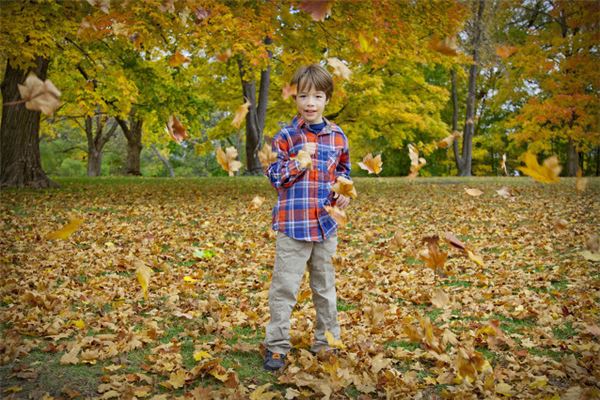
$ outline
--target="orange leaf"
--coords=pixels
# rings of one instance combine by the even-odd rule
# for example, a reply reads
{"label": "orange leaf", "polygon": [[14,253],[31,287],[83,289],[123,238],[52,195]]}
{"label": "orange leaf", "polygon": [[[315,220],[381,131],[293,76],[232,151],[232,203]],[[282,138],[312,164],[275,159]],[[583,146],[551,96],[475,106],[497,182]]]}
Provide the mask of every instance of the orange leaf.
{"label": "orange leaf", "polygon": [[240,161],[234,160],[238,155],[237,150],[233,147],[228,147],[225,152],[219,147],[216,151],[216,155],[217,161],[223,169],[229,173],[229,176],[234,176],[234,173],[240,169],[242,165]]}
{"label": "orange leaf", "polygon": [[369,175],[370,173],[379,174],[382,170],[382,166],[381,153],[375,157],[372,156],[372,153],[368,153],[363,159],[363,161],[358,163],[359,167],[364,170],[368,171]]}
{"label": "orange leaf", "polygon": [[282,96],[283,100],[287,100],[289,98],[296,95],[297,93],[297,86],[294,84],[285,84],[287,85],[282,88]]}
{"label": "orange leaf", "polygon": [[517,47],[513,46],[506,45],[502,45],[497,47],[495,52],[500,58],[505,59],[517,52]]}
{"label": "orange leaf", "polygon": [[426,160],[422,157],[420,158],[417,148],[412,144],[408,144],[409,153],[409,157],[411,161],[411,166],[409,176],[408,174],[409,179],[413,179],[417,176],[420,169],[426,164]]}
{"label": "orange leaf", "polygon": [[177,118],[175,115],[171,115],[167,123],[167,129],[168,131],[176,142],[179,143],[188,138],[188,135],[186,129]]}
{"label": "orange leaf", "polygon": [[312,16],[313,21],[324,21],[326,17],[330,14],[333,3],[333,0],[304,0],[300,2],[299,8]]}
{"label": "orange leaf", "polygon": [[535,180],[544,183],[555,183],[559,182],[559,175],[562,168],[559,164],[558,159],[555,155],[544,160],[542,167],[539,165],[535,154],[528,152],[524,156],[524,161],[527,167],[518,167],[518,169]]}
{"label": "orange leaf", "polygon": [[352,181],[342,176],[339,176],[336,181],[332,188],[333,191],[338,194],[341,195],[352,198],[357,198],[357,192]]}
{"label": "orange leaf", "polygon": [[430,48],[445,55],[452,56],[457,56],[458,54],[456,41],[455,37],[440,39],[437,37],[433,37],[430,42],[429,45]]}
{"label": "orange leaf", "polygon": [[249,110],[249,108],[251,104],[248,100],[243,105],[239,106],[235,113],[234,118],[231,124],[232,125],[237,128],[239,128],[244,120]]}
{"label": "orange leaf", "polygon": [[190,61],[190,59],[185,56],[178,51],[177,51],[169,58],[168,62],[169,66],[173,67],[177,67],[185,63]]}
{"label": "orange leaf", "polygon": [[265,168],[269,166],[273,163],[277,161],[277,153],[272,151],[272,149],[270,145],[266,143],[265,143],[262,148],[258,153],[259,160],[261,164]]}
{"label": "orange leaf", "polygon": [[231,49],[229,48],[227,48],[227,49],[220,53],[216,55],[216,59],[221,62],[226,62],[231,58],[232,54],[233,54]]}
{"label": "orange leaf", "polygon": [[325,206],[324,208],[338,224],[340,228],[343,228],[347,223],[347,217],[345,211],[335,206],[333,207],[329,206]]}

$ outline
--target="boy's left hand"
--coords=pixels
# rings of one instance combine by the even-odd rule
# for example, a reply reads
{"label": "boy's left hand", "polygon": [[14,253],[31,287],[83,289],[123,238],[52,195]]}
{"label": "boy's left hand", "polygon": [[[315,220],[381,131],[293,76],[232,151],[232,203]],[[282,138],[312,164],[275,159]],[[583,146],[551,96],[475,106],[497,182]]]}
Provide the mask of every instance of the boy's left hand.
{"label": "boy's left hand", "polygon": [[335,204],[338,208],[343,209],[345,209],[350,203],[350,198],[346,196],[340,194],[335,198],[336,202]]}

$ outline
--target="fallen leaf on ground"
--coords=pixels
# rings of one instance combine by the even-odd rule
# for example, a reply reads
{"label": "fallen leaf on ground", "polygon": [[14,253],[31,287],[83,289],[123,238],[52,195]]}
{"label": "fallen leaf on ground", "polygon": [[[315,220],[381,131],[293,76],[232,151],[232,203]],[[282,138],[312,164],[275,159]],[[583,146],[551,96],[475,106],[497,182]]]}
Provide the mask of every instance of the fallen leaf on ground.
{"label": "fallen leaf on ground", "polygon": [[51,240],[58,239],[65,240],[77,230],[83,222],[83,219],[74,217],[69,222],[69,223],[62,228],[58,230],[52,232],[47,235],[46,238]]}

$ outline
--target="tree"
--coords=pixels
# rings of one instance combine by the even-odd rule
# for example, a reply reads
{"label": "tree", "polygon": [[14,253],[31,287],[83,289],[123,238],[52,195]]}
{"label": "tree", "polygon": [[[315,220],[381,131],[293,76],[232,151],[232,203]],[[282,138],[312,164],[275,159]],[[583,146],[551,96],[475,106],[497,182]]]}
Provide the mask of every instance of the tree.
{"label": "tree", "polygon": [[85,129],[87,141],[88,156],[87,163],[87,175],[92,177],[101,175],[102,152],[107,142],[117,133],[118,121],[114,120],[108,129],[106,129],[108,119],[100,114],[98,114],[94,117],[88,116],[85,117]]}
{"label": "tree", "polygon": [[54,186],[41,167],[39,147],[40,112],[28,111],[23,104],[13,105],[3,105],[21,99],[16,85],[23,83],[29,72],[34,72],[41,79],[46,79],[50,62],[58,49],[58,45],[67,35],[76,31],[83,7],[81,2],[3,2],[0,8],[0,52],[6,66],[1,86],[3,100],[2,113],[2,122],[0,126],[0,186],[30,187],[41,188]]}

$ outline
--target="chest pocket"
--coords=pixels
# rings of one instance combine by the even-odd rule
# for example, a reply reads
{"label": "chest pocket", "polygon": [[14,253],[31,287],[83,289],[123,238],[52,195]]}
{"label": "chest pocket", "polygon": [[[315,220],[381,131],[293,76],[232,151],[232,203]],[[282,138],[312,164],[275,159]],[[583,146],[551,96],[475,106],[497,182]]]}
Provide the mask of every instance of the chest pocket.
{"label": "chest pocket", "polygon": [[326,171],[331,172],[336,168],[341,152],[342,151],[337,149],[333,148],[332,149],[324,151],[322,160],[323,159],[325,161],[325,165]]}

